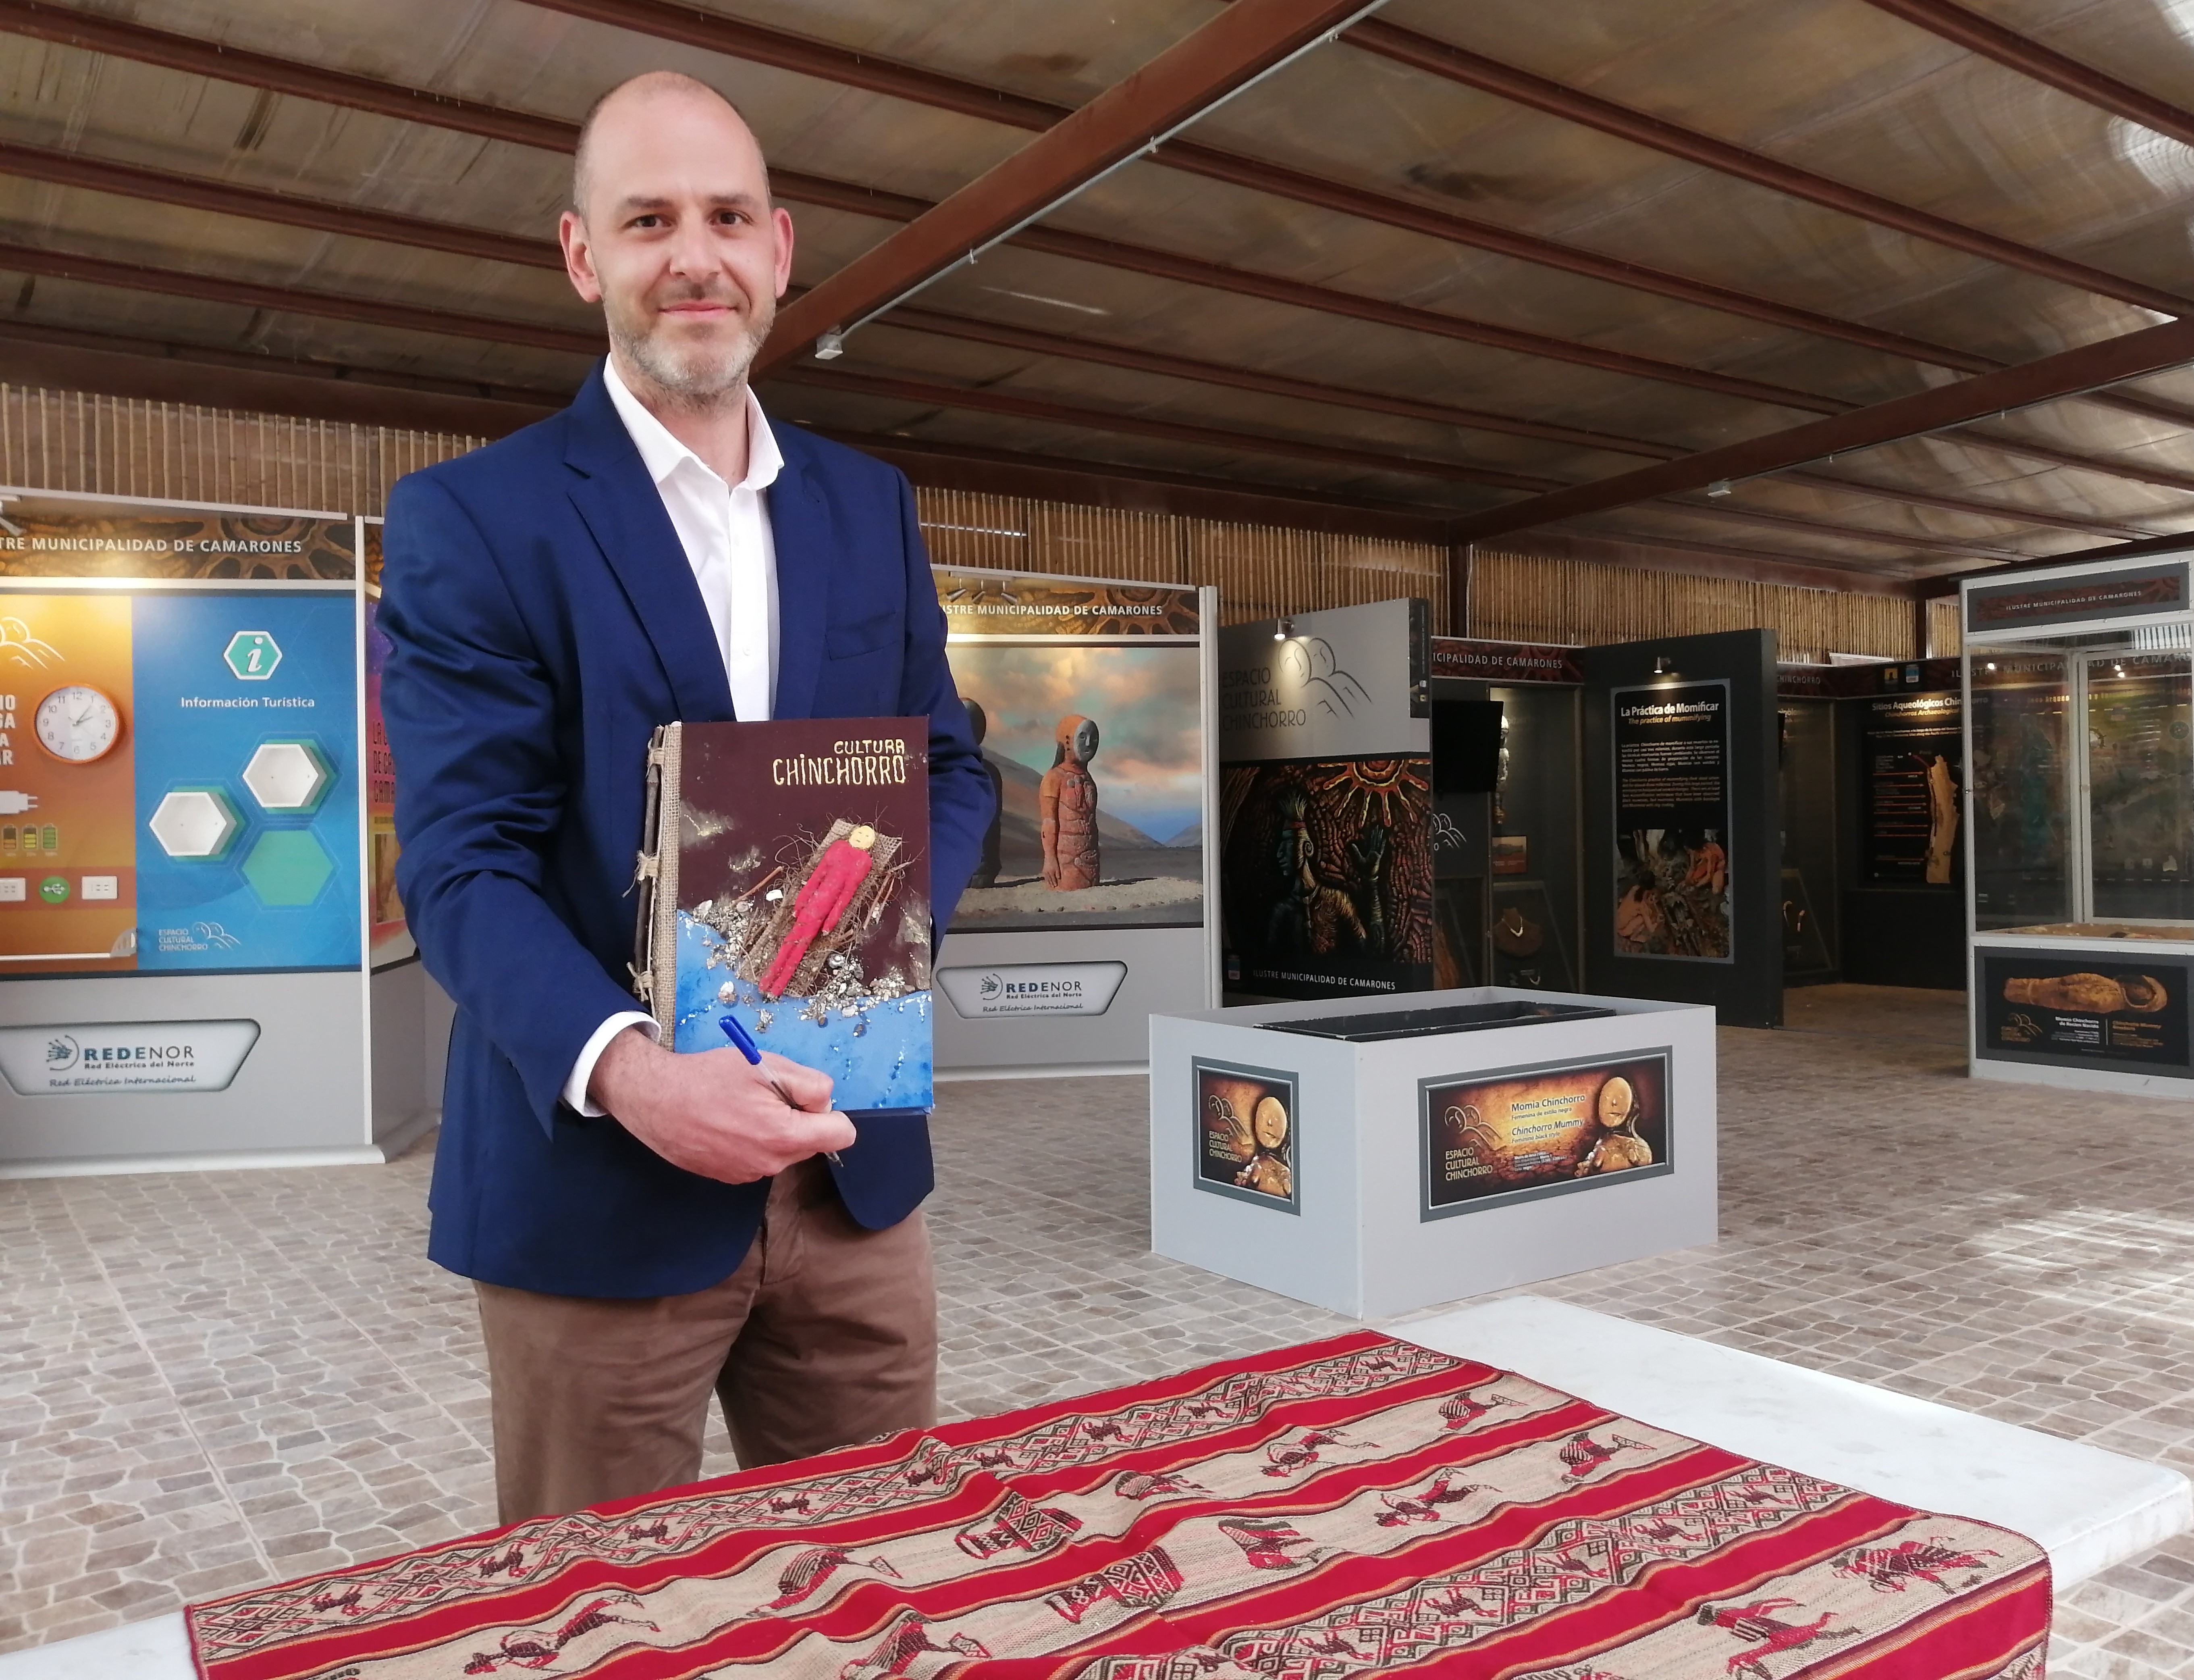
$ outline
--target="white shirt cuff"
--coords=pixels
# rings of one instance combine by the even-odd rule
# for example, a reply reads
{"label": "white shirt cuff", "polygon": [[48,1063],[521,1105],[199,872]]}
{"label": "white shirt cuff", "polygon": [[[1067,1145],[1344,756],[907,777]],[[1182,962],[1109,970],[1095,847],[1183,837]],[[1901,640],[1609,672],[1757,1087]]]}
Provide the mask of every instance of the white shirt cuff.
{"label": "white shirt cuff", "polygon": [[660,1028],[650,1015],[635,1010],[612,1015],[594,1031],[577,1057],[561,1092],[563,1102],[583,1118],[602,1118],[606,1112],[589,1099],[588,1090],[595,1065],[612,1038],[629,1027],[638,1026],[646,1032],[652,1042],[660,1043]]}

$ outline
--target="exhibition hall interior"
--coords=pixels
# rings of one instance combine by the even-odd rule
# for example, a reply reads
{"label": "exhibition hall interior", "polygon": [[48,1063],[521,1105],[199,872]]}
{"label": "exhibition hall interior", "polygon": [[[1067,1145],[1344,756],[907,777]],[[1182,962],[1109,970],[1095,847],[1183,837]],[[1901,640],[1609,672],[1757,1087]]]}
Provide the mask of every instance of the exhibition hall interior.
{"label": "exhibition hall interior", "polygon": [[0,0],[0,1680],[436,1680],[458,1675],[1308,1680],[2162,1680],[2194,1672],[2194,9],[2168,0]]}

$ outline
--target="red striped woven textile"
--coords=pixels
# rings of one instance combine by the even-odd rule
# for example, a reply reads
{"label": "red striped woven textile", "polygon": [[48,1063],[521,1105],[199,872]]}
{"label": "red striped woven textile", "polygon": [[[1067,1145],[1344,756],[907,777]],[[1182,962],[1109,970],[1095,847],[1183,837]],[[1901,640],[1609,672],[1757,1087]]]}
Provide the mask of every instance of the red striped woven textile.
{"label": "red striped woven textile", "polygon": [[792,1464],[513,1528],[193,1608],[192,1643],[205,1680],[427,1680],[539,1675],[638,1680],[756,1673],[847,1680],[951,1674],[956,1680],[1243,1680],[1404,1673],[1516,1680],[2039,1680],[2050,1614],[2048,1563],[2032,1541],[1971,1520],[1925,1514],[1628,1420],[1514,1375],[1364,1332],[1031,1410],[905,1434]]}

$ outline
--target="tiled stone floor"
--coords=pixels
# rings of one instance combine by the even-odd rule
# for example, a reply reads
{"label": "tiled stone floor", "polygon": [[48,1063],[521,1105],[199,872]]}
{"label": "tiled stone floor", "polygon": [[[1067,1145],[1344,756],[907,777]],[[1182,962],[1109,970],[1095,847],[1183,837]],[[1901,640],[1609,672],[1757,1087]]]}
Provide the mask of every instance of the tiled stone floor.
{"label": "tiled stone floor", "polygon": [[[468,1532],[491,1522],[485,1396],[468,1289],[422,1259],[426,1150],[391,1166],[0,1183],[0,1651],[168,1611],[188,1600]],[[1540,1286],[1542,1292],[2194,1470],[2194,1163],[2185,1105],[1967,1081],[1956,995],[1829,987],[1790,994],[1789,1032],[1721,1033],[1724,1216],[1717,1246]],[[1142,1085],[1134,1079],[948,1085],[939,1116],[940,1191],[932,1204],[945,1299],[947,1408],[956,1414],[1000,1409],[1347,1328],[1347,1320],[1146,1253]],[[2194,1536],[2080,1587],[2062,1610],[2052,1674],[2103,1680],[2194,1675]]]}

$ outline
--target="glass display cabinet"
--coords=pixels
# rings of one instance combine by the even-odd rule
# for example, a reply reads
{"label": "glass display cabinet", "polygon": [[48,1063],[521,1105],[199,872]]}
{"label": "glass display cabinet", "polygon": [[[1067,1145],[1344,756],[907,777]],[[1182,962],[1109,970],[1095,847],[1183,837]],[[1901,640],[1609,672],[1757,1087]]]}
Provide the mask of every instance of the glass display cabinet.
{"label": "glass display cabinet", "polygon": [[[2189,1027],[2194,999],[2194,608],[2186,555],[2025,571],[2013,581],[1968,580],[1961,588],[1968,785],[1964,802],[1969,902],[1971,1070],[1978,1077],[2194,1097]],[[1938,825],[1958,821],[1956,789],[1934,790]]]}

